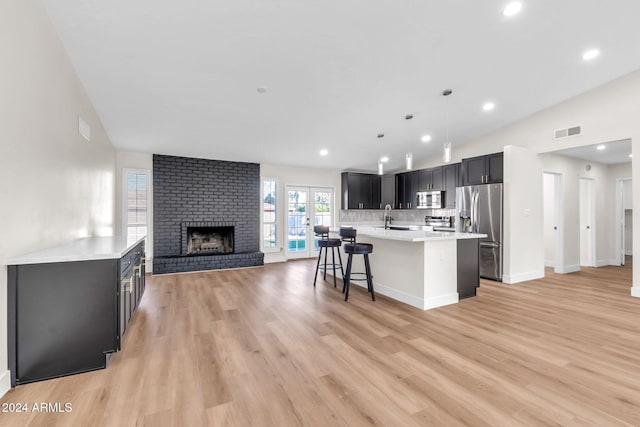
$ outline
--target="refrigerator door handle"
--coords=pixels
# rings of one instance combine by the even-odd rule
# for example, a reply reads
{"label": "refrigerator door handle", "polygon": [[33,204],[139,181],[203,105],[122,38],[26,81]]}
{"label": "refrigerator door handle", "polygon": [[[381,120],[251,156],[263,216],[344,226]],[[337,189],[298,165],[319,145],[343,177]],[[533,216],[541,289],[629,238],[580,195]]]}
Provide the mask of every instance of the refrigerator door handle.
{"label": "refrigerator door handle", "polygon": [[476,190],[473,194],[472,205],[472,230],[474,233],[478,233],[478,202],[479,194]]}
{"label": "refrigerator door handle", "polygon": [[481,240],[480,245],[480,247],[498,248],[500,247],[500,245],[499,243],[491,242],[482,242]]}

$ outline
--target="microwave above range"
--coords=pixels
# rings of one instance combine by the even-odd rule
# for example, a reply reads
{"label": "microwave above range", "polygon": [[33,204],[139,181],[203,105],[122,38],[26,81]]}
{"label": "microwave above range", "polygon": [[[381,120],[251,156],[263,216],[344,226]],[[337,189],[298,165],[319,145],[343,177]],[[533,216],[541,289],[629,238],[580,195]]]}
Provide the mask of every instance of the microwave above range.
{"label": "microwave above range", "polygon": [[442,208],[443,191],[425,191],[423,192],[416,192],[416,207],[419,209],[438,209]]}

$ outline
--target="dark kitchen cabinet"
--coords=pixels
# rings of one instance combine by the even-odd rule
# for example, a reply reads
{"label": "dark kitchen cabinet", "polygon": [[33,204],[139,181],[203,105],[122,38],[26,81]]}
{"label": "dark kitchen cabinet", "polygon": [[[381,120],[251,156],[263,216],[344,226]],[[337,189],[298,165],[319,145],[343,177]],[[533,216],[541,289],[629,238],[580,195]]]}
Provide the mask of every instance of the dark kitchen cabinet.
{"label": "dark kitchen cabinet", "polygon": [[145,272],[146,264],[144,256],[144,242],[141,242],[121,258],[119,263],[120,271],[118,283],[119,287],[118,293],[119,299],[119,306],[118,351],[121,347],[121,343],[136,308],[137,308],[145,287]]}
{"label": "dark kitchen cabinet", "polygon": [[381,207],[384,208],[388,204],[393,208],[397,207],[395,197],[396,193],[395,184],[395,175],[387,174],[389,175],[383,175],[381,181]]}
{"label": "dark kitchen cabinet", "polygon": [[342,172],[342,209],[381,209],[381,177],[378,175],[348,172]]}
{"label": "dark kitchen cabinet", "polygon": [[456,194],[456,187],[461,186],[462,181],[461,174],[461,163],[455,163],[443,167],[444,185],[444,195],[443,208],[455,208]]}
{"label": "dark kitchen cabinet", "polygon": [[416,192],[419,191],[420,183],[420,171],[413,171],[411,172],[407,172],[396,174],[396,208],[403,209],[412,209],[416,207]]}
{"label": "dark kitchen cabinet", "polygon": [[433,168],[422,169],[418,171],[419,175],[419,185],[416,189],[416,191],[444,191],[444,167],[440,166]]}
{"label": "dark kitchen cabinet", "polygon": [[503,180],[503,153],[496,153],[488,155],[480,156],[462,160],[462,165],[463,185],[472,185],[494,183],[501,183]]}
{"label": "dark kitchen cabinet", "polygon": [[480,284],[479,279],[480,275],[479,264],[479,239],[459,239],[457,242],[457,287],[459,299],[463,299],[476,296],[476,291]]}
{"label": "dark kitchen cabinet", "polygon": [[140,242],[120,258],[81,260],[73,260],[62,262],[19,263],[8,266],[8,355],[12,386],[105,368],[109,354],[120,350],[122,336],[145,288],[144,242]]}
{"label": "dark kitchen cabinet", "polygon": [[395,206],[397,209],[401,209],[404,207],[405,203],[404,197],[405,189],[406,177],[406,173],[400,173],[395,175],[395,179],[396,183],[395,188],[396,189],[395,196]]}

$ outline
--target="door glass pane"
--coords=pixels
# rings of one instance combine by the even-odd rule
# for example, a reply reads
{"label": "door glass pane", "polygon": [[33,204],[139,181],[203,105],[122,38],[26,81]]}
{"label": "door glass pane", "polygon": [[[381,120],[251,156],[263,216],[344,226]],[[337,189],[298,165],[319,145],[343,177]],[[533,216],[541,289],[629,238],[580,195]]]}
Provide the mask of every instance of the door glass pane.
{"label": "door glass pane", "polygon": [[[314,191],[314,204],[315,210],[314,221],[314,225],[320,225],[331,226],[332,211],[331,213],[332,201],[333,195],[331,191]],[[319,250],[318,242],[319,238],[316,238],[314,243],[315,251]]]}
{"label": "door glass pane", "polygon": [[306,250],[306,242],[307,236],[306,232],[307,204],[307,193],[303,191],[289,190],[288,193],[288,250],[291,252],[302,252]]}

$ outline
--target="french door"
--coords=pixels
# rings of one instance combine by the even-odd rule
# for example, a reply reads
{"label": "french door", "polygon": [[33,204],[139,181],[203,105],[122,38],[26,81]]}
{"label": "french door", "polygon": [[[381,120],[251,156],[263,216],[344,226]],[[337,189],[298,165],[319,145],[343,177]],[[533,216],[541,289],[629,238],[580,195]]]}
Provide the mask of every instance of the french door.
{"label": "french door", "polygon": [[334,192],[332,188],[291,186],[287,185],[286,190],[287,216],[285,246],[286,257],[290,259],[315,257],[318,253],[317,240],[313,231],[314,225],[321,225],[332,226],[334,215]]}

